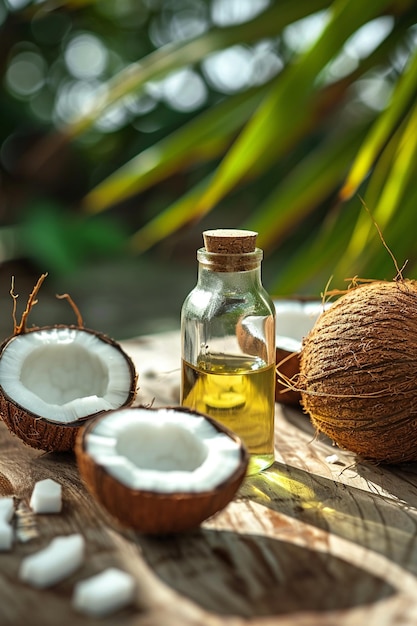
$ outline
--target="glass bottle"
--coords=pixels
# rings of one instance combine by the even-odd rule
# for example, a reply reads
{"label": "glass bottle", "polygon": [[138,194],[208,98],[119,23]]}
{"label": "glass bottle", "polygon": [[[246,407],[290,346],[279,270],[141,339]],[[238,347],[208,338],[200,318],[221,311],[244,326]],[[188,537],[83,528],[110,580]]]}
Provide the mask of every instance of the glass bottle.
{"label": "glass bottle", "polygon": [[256,245],[257,232],[229,229],[218,229],[203,232],[204,246],[196,252],[199,265],[197,284],[185,300],[181,314],[182,366],[181,393],[181,404],[209,415],[234,431],[245,442],[251,457],[248,474],[254,474],[270,466],[274,460],[275,364],[275,308],[261,281],[261,262],[264,254]]}

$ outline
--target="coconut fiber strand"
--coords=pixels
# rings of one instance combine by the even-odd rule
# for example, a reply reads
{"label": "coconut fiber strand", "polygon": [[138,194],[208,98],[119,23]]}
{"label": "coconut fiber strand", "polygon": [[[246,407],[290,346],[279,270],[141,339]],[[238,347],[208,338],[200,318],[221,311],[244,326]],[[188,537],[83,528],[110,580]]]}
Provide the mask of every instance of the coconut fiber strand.
{"label": "coconut fiber strand", "polygon": [[408,279],[392,282],[374,282],[363,284],[348,291],[322,314],[309,334],[304,340],[301,356],[299,382],[303,406],[317,430],[326,434],[342,448],[349,450],[367,459],[389,463],[394,463],[417,460],[417,283]]}

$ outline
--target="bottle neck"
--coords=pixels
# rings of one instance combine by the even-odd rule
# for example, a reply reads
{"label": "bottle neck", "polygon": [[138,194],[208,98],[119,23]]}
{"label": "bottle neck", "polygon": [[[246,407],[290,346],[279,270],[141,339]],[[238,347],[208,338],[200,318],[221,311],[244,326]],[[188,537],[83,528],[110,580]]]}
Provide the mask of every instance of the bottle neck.
{"label": "bottle neck", "polygon": [[217,253],[207,252],[205,248],[202,248],[197,251],[197,257],[199,265],[198,276],[198,283],[199,287],[213,292],[232,293],[237,293],[241,294],[247,292],[253,293],[262,288],[261,277],[261,264],[263,253],[261,249],[257,249],[253,252],[241,254]]}
{"label": "bottle neck", "polygon": [[206,248],[201,248],[196,252],[200,270],[226,274],[240,272],[249,272],[255,270],[260,271],[261,263],[263,256],[263,251],[257,248],[252,252],[237,254],[207,252]]}

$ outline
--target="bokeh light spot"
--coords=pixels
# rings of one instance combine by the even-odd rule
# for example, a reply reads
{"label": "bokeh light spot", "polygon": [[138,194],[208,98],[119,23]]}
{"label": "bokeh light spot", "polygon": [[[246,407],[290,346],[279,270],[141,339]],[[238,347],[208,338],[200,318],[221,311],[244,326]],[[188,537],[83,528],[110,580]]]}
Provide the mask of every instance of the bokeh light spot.
{"label": "bokeh light spot", "polygon": [[207,89],[205,84],[201,77],[193,70],[188,68],[170,74],[163,82],[162,87],[163,98],[170,107],[179,111],[186,112],[191,111],[203,105],[207,96]]}
{"label": "bokeh light spot", "polygon": [[251,50],[241,45],[236,45],[220,52],[209,55],[202,63],[202,68],[205,76],[210,84],[216,89],[224,93],[233,93],[244,89],[251,85],[253,69],[253,55]]}
{"label": "bokeh light spot", "polygon": [[107,64],[108,54],[107,49],[99,38],[91,34],[86,33],[77,35],[70,40],[65,51],[65,61],[69,71],[75,78],[82,79],[91,79],[99,77],[104,71]]}
{"label": "bokeh light spot", "polygon": [[211,16],[214,24],[224,27],[239,23],[243,23],[252,19],[266,9],[270,4],[269,0],[213,0],[211,10]]}
{"label": "bokeh light spot", "polygon": [[26,98],[31,96],[37,92],[43,85],[45,81],[46,64],[42,57],[37,53],[30,51],[23,51],[12,57],[6,72],[6,83],[9,90],[15,95],[19,97]]}

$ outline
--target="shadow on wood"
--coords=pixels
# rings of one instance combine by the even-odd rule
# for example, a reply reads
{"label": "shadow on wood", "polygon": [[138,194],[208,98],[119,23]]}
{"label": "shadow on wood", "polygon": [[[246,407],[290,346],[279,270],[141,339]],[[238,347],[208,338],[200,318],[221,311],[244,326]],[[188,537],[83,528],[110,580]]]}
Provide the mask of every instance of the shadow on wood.
{"label": "shadow on wood", "polygon": [[163,541],[141,537],[140,542],[144,557],[150,566],[165,583],[207,610],[219,614],[237,615],[246,618],[285,614],[301,611],[326,611],[351,608],[360,604],[367,604],[387,597],[394,592],[393,588],[380,578],[330,554],[262,536],[221,531],[202,530],[192,534],[167,538]]}

